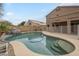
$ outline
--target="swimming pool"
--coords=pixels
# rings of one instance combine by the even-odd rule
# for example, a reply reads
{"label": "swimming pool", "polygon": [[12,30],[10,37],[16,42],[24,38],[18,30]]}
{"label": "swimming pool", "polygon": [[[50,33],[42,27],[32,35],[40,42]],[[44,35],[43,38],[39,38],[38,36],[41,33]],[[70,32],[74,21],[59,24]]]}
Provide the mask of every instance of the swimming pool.
{"label": "swimming pool", "polygon": [[48,36],[45,35],[40,32],[32,32],[28,33],[25,33],[13,35],[9,37],[8,37],[4,40],[9,41],[16,41],[14,40],[19,41],[21,42],[32,51],[36,53],[38,53],[44,55],[64,55],[69,53],[73,51],[75,48],[70,42],[63,40],[59,38]]}

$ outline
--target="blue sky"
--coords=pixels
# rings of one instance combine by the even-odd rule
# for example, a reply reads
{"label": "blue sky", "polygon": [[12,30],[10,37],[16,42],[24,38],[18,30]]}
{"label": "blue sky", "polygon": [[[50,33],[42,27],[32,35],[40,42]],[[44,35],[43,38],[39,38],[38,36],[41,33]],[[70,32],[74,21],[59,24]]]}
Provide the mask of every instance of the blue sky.
{"label": "blue sky", "polygon": [[60,4],[52,3],[6,3],[8,4],[4,4],[4,17],[2,17],[6,20],[7,20],[13,24],[17,25],[18,24],[22,22],[23,21],[28,21],[29,19],[41,21],[45,21],[45,18],[48,13],[49,13],[59,5]]}

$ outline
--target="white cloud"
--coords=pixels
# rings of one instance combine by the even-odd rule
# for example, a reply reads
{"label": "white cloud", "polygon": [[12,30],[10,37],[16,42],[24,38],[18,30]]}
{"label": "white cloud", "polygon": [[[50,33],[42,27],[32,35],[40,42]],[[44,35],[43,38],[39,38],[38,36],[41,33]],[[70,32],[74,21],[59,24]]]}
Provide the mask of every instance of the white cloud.
{"label": "white cloud", "polygon": [[7,12],[6,14],[7,16],[11,16],[15,14],[12,12]]}
{"label": "white cloud", "polygon": [[8,21],[9,21],[14,24],[18,23],[17,22],[17,21],[20,22],[18,21],[19,17],[17,16],[16,15],[14,12],[7,12],[4,18]]}
{"label": "white cloud", "polygon": [[47,11],[45,9],[41,9],[41,12],[45,13]]}
{"label": "white cloud", "polygon": [[10,19],[15,19],[16,17],[16,15],[12,12],[7,12],[6,15],[7,18]]}
{"label": "white cloud", "polygon": [[27,18],[25,17],[21,17],[16,15],[15,13],[11,12],[7,12],[4,18],[5,19],[15,25],[19,24],[21,22]]}

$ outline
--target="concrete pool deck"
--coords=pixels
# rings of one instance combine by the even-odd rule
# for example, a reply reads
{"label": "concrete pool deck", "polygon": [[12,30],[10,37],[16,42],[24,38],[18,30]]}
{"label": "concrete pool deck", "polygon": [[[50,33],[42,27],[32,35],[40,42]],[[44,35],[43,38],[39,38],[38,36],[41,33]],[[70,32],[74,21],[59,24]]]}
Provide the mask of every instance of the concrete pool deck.
{"label": "concrete pool deck", "polygon": [[[66,40],[70,42],[75,46],[75,50],[68,54],[67,54],[63,56],[79,56],[79,43],[78,36],[65,34],[59,33],[54,33],[43,31],[42,33],[49,36],[61,38],[64,40]],[[39,54],[32,51],[25,46],[25,45],[18,41],[14,41],[10,42],[13,47],[15,55],[18,56],[42,56],[42,54]]]}

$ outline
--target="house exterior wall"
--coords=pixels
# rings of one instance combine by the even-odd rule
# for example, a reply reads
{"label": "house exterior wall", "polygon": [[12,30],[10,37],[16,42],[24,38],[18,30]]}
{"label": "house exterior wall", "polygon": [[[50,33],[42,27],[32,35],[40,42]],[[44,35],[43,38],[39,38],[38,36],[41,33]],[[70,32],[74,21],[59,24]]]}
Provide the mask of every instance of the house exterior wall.
{"label": "house exterior wall", "polygon": [[[74,31],[74,33],[78,34],[78,33],[76,33],[79,29],[78,28],[76,29],[76,27],[78,27],[78,23],[79,23],[79,6],[58,6],[56,9],[53,10],[51,13],[50,13],[46,16],[46,24],[47,24],[47,27],[49,25],[49,27],[47,28],[47,31],[50,31],[51,32],[67,33],[67,34],[72,34],[72,31]],[[74,21],[75,23],[73,25],[75,25],[75,26],[72,26],[72,21]],[[66,22],[66,24],[63,23]],[[75,22],[76,20],[77,22]],[[52,24],[54,24],[52,25]],[[59,23],[60,23],[60,24]],[[77,24],[76,23],[77,23]],[[76,24],[76,25],[75,24]],[[73,28],[72,28],[73,27]]]}

